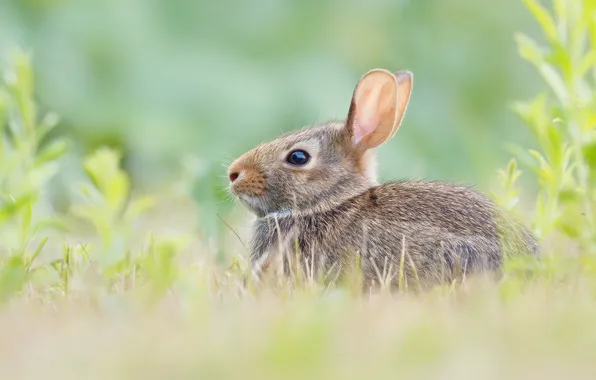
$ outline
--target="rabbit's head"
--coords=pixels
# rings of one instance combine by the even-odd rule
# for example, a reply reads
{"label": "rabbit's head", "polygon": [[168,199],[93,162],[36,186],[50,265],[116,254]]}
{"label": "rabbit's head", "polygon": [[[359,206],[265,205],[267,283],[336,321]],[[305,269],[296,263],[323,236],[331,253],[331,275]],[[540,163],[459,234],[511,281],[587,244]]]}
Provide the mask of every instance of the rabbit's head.
{"label": "rabbit's head", "polygon": [[234,161],[228,169],[231,191],[252,211],[260,217],[272,214],[325,210],[365,191],[376,184],[375,161],[371,150],[391,138],[397,130],[403,118],[410,96],[413,80],[412,73],[403,70],[394,74],[386,70],[376,69],[365,74],[358,83],[354,92],[346,121],[305,128],[259,145]]}

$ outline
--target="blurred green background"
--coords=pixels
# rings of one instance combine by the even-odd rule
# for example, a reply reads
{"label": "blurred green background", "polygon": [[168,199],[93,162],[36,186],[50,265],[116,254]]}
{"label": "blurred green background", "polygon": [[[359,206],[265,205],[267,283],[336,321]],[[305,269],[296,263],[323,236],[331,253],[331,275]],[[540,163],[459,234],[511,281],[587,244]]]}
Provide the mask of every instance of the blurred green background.
{"label": "blurred green background", "polygon": [[209,177],[198,181],[209,188],[225,185],[223,164],[260,141],[270,139],[284,131],[346,115],[352,91],[359,77],[371,68],[410,69],[415,73],[414,92],[406,119],[395,139],[381,149],[381,176],[385,179],[409,176],[474,182],[487,189],[497,169],[508,160],[505,142],[528,142],[524,127],[510,109],[510,103],[536,93],[537,77],[518,56],[512,36],[517,29],[536,34],[528,13],[519,0],[492,1],[468,0],[381,0],[205,1],[183,0],[1,0],[0,5],[0,55],[3,65],[11,49],[19,47],[32,52],[37,81],[37,97],[42,108],[56,111],[63,119],[59,132],[71,135],[80,154],[103,144],[119,146],[125,154],[125,163],[138,187],[154,186],[169,180],[186,154],[196,155]]}

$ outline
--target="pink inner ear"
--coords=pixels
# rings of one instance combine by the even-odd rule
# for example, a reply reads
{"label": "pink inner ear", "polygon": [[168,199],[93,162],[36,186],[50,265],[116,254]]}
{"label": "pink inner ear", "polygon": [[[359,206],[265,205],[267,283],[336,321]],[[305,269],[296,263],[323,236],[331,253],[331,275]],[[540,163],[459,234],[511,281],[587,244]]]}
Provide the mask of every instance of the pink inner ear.
{"label": "pink inner ear", "polygon": [[378,126],[380,122],[380,117],[378,109],[378,102],[381,91],[370,90],[368,94],[364,94],[366,101],[362,104],[358,104],[358,99],[357,101],[354,130],[354,143],[357,144],[365,137],[373,132]]}

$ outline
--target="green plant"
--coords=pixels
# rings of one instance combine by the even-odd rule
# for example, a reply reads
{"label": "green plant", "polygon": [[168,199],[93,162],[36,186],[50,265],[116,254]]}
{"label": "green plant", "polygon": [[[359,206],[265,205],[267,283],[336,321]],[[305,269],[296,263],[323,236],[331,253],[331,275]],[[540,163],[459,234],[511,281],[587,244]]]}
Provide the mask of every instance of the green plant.
{"label": "green plant", "polygon": [[138,217],[154,205],[155,199],[149,196],[136,197],[131,195],[131,188],[129,176],[120,168],[121,155],[111,148],[103,147],[84,158],[83,165],[87,179],[79,184],[79,202],[73,205],[72,210],[73,215],[89,222],[93,225],[100,238],[100,254],[96,256],[105,268],[116,265],[125,258],[132,236],[134,225]]}
{"label": "green plant", "polygon": [[[138,234],[136,227],[138,220],[156,203],[156,197],[132,195],[130,178],[120,165],[121,155],[113,149],[101,148],[84,158],[82,164],[85,178],[77,188],[77,197],[68,215],[55,215],[48,197],[49,182],[59,169],[59,160],[67,152],[68,142],[62,138],[48,138],[48,134],[58,122],[58,117],[50,113],[38,121],[38,113],[33,98],[34,84],[29,55],[17,51],[12,57],[11,68],[4,72],[4,83],[0,91],[0,300],[6,299],[23,289],[26,284],[37,285],[41,293],[58,290],[60,294],[70,294],[74,286],[82,286],[85,291],[94,284],[105,290],[132,288],[138,282],[156,296],[163,294],[178,278],[179,269],[178,254],[187,243],[186,236],[163,237],[154,235],[147,231]],[[59,237],[51,232],[57,228],[70,234],[82,232],[79,227],[81,220],[92,225],[98,238],[89,237],[86,242],[55,244],[63,247],[61,256],[50,261],[38,259],[50,238]]]}
{"label": "green plant", "polygon": [[4,81],[0,89],[0,240],[3,244],[0,248],[0,294],[4,297],[21,288],[32,269],[33,264],[48,240],[48,228],[63,227],[63,220],[53,215],[46,191],[49,182],[58,170],[60,157],[67,151],[67,142],[64,138],[47,139],[48,134],[58,122],[57,116],[51,113],[46,115],[40,121],[36,105],[33,99],[34,84],[29,55],[16,51],[12,56],[12,66],[3,73]]}
{"label": "green plant", "polygon": [[[532,226],[539,238],[544,238],[555,232],[579,242],[581,252],[595,254],[596,250],[596,93],[596,27],[592,17],[596,9],[596,2],[589,0],[553,0],[553,11],[548,10],[536,0],[524,0],[525,4],[540,25],[546,44],[540,45],[528,36],[520,33],[516,37],[520,55],[534,66],[548,86],[548,92],[541,93],[532,100],[515,104],[514,109],[531,131],[537,144],[537,149],[515,149],[517,157],[530,168],[539,186]],[[510,208],[516,203],[518,191],[515,184],[520,174],[514,159],[505,170],[500,172],[501,181],[507,191],[500,201]]]}
{"label": "green plant", "polygon": [[[138,284],[148,289],[150,297],[160,297],[178,279],[179,269],[178,255],[187,243],[187,237],[183,235],[177,236],[156,236],[148,231],[137,232],[136,224],[140,217],[145,217],[148,210],[155,206],[157,199],[153,196],[137,196],[131,193],[130,179],[120,165],[120,153],[108,147],[99,149],[84,159],[83,164],[87,179],[79,185],[79,202],[72,207],[72,215],[89,222],[93,225],[100,239],[98,246],[89,246],[80,257],[98,273],[104,284],[119,289],[133,288]],[[138,241],[146,241],[139,247]]]}

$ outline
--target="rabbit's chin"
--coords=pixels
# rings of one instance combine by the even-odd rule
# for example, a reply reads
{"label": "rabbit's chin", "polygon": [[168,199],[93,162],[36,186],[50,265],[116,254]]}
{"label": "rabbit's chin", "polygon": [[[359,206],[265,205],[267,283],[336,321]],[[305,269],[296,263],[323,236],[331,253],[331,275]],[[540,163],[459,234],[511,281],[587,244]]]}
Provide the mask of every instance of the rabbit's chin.
{"label": "rabbit's chin", "polygon": [[243,204],[252,212],[259,218],[278,218],[289,217],[295,214],[289,209],[285,208],[277,209],[268,204],[266,198],[262,197],[257,197],[242,194],[238,196],[242,204]]}
{"label": "rabbit's chin", "polygon": [[238,197],[242,204],[244,204],[248,209],[259,217],[263,217],[268,214],[271,210],[266,201],[263,197],[253,196],[243,194],[239,194]]}

